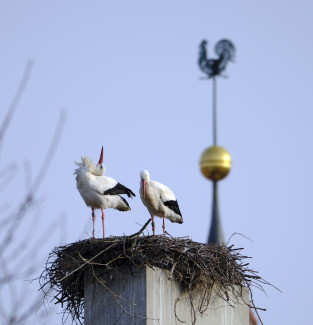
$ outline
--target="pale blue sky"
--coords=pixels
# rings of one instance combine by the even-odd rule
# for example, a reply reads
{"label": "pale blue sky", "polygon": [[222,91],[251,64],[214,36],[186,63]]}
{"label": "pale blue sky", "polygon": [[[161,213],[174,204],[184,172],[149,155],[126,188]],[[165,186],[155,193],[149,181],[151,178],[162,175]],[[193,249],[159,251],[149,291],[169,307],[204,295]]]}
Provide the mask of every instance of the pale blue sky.
{"label": "pale blue sky", "polygon": [[[199,43],[204,38],[209,41],[208,54],[214,56],[213,47],[221,38],[229,38],[236,46],[236,64],[230,63],[225,74],[229,79],[218,79],[218,144],[225,147],[232,154],[233,168],[228,178],[220,183],[220,208],[225,238],[238,231],[254,241],[237,236],[231,240],[236,246],[245,247],[244,253],[253,257],[251,265],[261,276],[281,289],[283,294],[267,287],[268,297],[255,289],[255,304],[268,309],[261,314],[265,324],[309,324],[311,316],[308,312],[313,298],[313,265],[311,244],[312,226],[312,162],[313,36],[313,9],[310,1],[66,1],[0,1],[0,78],[1,82],[0,115],[1,121],[15,93],[28,58],[35,62],[30,81],[6,137],[0,159],[1,168],[12,161],[18,162],[20,167],[4,198],[12,204],[19,201],[24,189],[23,160],[29,160],[34,176],[42,163],[61,109],[68,111],[63,137],[39,193],[44,200],[41,207],[40,229],[45,229],[52,220],[66,217],[66,243],[90,236],[92,223],[90,213],[77,191],[73,173],[74,161],[87,154],[97,162],[102,144],[107,174],[138,193],[140,169],[149,169],[151,178],[169,186],[176,194],[184,219],[183,225],[167,223],[167,229],[173,236],[191,236],[194,241],[206,242],[211,211],[211,184],[200,175],[198,163],[201,152],[212,143],[211,118],[211,82],[199,80],[203,76],[197,65]],[[133,210],[128,213],[106,210],[106,235],[132,234],[150,217],[138,195],[130,204]],[[60,244],[58,231],[41,250],[38,275],[46,257],[53,247]],[[101,220],[96,218],[97,235],[101,237]],[[60,316],[55,314],[52,324],[60,324]],[[161,222],[157,219],[157,232],[162,233]],[[37,323],[35,314],[30,323]],[[30,291],[35,295],[37,287]]]}

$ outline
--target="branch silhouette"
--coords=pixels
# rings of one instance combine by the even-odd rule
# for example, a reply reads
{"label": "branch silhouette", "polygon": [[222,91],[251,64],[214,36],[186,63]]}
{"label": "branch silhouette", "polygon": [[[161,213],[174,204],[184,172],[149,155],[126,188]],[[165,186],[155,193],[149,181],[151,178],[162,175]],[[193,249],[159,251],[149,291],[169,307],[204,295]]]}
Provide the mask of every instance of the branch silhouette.
{"label": "branch silhouette", "polygon": [[[36,314],[36,324],[47,324],[49,320],[49,313],[42,311],[36,312],[43,300],[42,294],[35,292],[31,292],[25,281],[33,278],[37,274],[41,264],[40,255],[41,247],[54,235],[56,227],[57,219],[39,231],[37,223],[41,213],[42,203],[39,194],[40,187],[48,172],[62,135],[66,119],[66,112],[61,109],[57,124],[46,155],[32,183],[31,162],[24,163],[24,170],[25,178],[21,178],[19,186],[27,188],[25,194],[18,200],[19,196],[9,192],[9,185],[16,174],[19,166],[15,161],[0,167],[0,182],[1,194],[5,194],[13,203],[0,200],[0,267],[2,271],[0,275],[0,324],[6,325],[33,324],[32,317]],[[5,137],[26,89],[35,63],[30,59],[26,65],[21,81],[0,127],[0,151],[9,139]]]}

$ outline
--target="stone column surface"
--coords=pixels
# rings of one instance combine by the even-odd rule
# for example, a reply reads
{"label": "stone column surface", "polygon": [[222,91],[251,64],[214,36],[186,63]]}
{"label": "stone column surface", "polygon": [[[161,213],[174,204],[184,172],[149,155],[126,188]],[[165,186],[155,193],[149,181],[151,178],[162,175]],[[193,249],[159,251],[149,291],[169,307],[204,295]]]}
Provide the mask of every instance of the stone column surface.
{"label": "stone column surface", "polygon": [[183,293],[180,284],[176,281],[169,280],[170,272],[157,268],[151,268],[146,266],[139,269],[135,267],[125,267],[112,271],[104,270],[100,267],[94,268],[94,274],[90,271],[85,274],[84,293],[85,316],[84,325],[179,325],[183,324],[208,325],[249,325],[249,308],[244,302],[249,300],[249,294],[247,288],[237,287],[242,292],[242,298],[236,299],[230,292],[229,299],[230,305],[213,290],[207,310],[201,314],[196,310],[201,303],[201,292],[193,294],[195,314],[190,302],[188,293]]}

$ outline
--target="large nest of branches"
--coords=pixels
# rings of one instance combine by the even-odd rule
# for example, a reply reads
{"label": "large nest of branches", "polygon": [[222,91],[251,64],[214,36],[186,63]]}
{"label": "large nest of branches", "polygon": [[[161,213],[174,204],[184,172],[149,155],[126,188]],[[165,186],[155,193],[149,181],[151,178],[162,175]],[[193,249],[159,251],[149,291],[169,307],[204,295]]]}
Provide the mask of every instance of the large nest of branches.
{"label": "large nest of branches", "polygon": [[[84,273],[96,266],[111,270],[127,266],[138,267],[147,266],[152,268],[156,267],[168,270],[172,279],[178,281],[184,290],[191,292],[199,288],[208,295],[214,286],[221,296],[225,297],[231,291],[238,296],[238,286],[247,287],[252,295],[251,286],[256,285],[260,287],[266,282],[250,269],[245,261],[247,257],[240,254],[241,248],[216,244],[204,244],[195,242],[188,238],[175,238],[168,236],[139,236],[112,237],[105,239],[88,239],[56,248],[50,253],[45,269],[40,278],[41,288],[48,297],[52,295],[54,302],[62,305],[65,315],[69,314],[77,323],[83,323],[84,305]],[[252,300],[251,306],[257,310]]]}

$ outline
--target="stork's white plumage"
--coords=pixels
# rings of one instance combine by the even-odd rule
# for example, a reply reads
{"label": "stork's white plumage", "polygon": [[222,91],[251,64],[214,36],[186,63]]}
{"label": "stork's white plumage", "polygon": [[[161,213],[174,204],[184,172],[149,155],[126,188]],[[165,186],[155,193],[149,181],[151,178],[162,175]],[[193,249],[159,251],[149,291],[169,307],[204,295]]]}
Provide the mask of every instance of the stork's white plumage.
{"label": "stork's white plumage", "polygon": [[140,184],[140,193],[141,199],[143,203],[147,208],[151,216],[152,224],[153,236],[155,233],[155,226],[153,216],[163,217],[163,232],[165,235],[165,223],[164,218],[168,219],[172,222],[179,223],[183,223],[182,215],[179,208],[178,203],[174,194],[168,187],[162,184],[152,180],[150,180],[149,173],[147,170],[143,170],[140,174],[141,179]]}
{"label": "stork's white plumage", "polygon": [[101,209],[102,213],[103,239],[105,238],[104,225],[104,214],[103,209],[112,208],[121,211],[127,211],[131,210],[128,203],[120,194],[126,194],[129,198],[136,195],[129,189],[112,178],[103,176],[106,170],[103,164],[103,146],[98,164],[96,166],[89,157],[81,157],[81,162],[74,162],[79,167],[73,172],[76,176],[77,188],[80,194],[88,207],[92,208],[93,228],[93,237],[94,239],[95,223],[95,216],[94,209]]}

